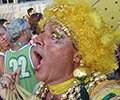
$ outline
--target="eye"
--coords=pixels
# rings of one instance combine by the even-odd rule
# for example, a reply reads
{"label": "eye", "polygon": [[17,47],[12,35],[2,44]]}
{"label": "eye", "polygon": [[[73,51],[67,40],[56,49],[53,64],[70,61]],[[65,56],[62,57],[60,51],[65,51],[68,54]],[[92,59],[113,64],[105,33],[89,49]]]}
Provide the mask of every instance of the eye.
{"label": "eye", "polygon": [[58,39],[62,36],[60,34],[56,32],[52,32],[52,36],[51,37],[53,40]]}

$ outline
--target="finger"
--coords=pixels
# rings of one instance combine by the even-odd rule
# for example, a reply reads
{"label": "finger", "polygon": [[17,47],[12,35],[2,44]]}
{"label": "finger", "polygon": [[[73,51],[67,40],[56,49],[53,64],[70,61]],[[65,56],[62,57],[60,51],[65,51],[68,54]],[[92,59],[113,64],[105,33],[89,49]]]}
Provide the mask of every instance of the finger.
{"label": "finger", "polygon": [[1,46],[7,46],[9,43],[6,41],[2,41],[1,44]]}
{"label": "finger", "polygon": [[19,77],[21,72],[21,68],[19,68],[14,72],[13,71],[12,76],[17,84],[18,82],[19,84]]}

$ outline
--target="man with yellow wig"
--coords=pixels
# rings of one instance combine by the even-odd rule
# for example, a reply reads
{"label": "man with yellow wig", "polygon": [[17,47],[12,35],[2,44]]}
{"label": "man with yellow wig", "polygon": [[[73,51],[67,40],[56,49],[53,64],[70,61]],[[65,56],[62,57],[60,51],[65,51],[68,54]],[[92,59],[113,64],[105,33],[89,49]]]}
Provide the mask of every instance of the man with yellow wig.
{"label": "man with yellow wig", "polygon": [[[48,7],[45,11],[45,18],[41,22],[41,26],[40,26],[43,31],[37,37],[33,39],[35,45],[32,49],[32,59],[34,66],[36,78],[41,82],[34,88],[33,95],[31,95],[18,85],[13,89],[17,90],[18,95],[14,92],[10,92],[10,88],[4,86],[3,81],[2,84],[2,88],[6,88],[7,94],[6,100],[10,97],[10,93],[14,98],[18,98],[19,94],[23,100],[28,100],[29,97],[32,100],[90,100],[108,100],[112,99],[119,100],[120,90],[120,82],[115,80],[109,81],[105,74],[110,72],[117,67],[117,63],[114,55],[114,51],[116,48],[115,43],[119,41],[119,33],[114,33],[104,24],[96,11],[88,6],[84,3],[77,0],[56,0],[51,7]],[[4,74],[3,76],[2,81],[4,80]]]}

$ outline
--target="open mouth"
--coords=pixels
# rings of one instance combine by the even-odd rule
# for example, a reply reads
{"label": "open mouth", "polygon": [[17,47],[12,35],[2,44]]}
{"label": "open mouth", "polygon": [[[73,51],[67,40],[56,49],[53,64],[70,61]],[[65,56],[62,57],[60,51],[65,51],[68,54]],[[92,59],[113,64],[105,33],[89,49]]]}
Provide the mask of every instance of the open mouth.
{"label": "open mouth", "polygon": [[33,59],[34,69],[37,71],[40,67],[42,59],[42,56],[36,51],[34,51],[33,54],[34,55]]}

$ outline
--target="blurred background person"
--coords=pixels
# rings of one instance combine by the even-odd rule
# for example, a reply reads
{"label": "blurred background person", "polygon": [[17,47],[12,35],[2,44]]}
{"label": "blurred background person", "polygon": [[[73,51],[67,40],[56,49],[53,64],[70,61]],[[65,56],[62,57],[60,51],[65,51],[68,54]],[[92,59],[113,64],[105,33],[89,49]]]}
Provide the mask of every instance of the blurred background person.
{"label": "blurred background person", "polygon": [[5,63],[5,67],[8,72],[14,72],[19,68],[21,69],[20,78],[19,76],[20,81],[20,85],[24,88],[30,92],[32,92],[34,86],[37,82],[35,77],[31,60],[31,56],[30,55],[32,46],[28,44],[31,39],[32,34],[31,33],[29,23],[24,19],[18,18],[13,20],[12,20],[8,26],[7,29],[10,41],[11,41],[11,49],[6,52],[5,55],[5,60],[4,58]]}
{"label": "blurred background person", "polygon": [[32,29],[32,34],[34,35],[38,35],[40,31],[40,28],[38,27],[38,23],[43,17],[42,13],[35,13],[31,15],[28,21],[29,21],[30,27],[31,31]]}
{"label": "blurred background person", "polygon": [[8,50],[10,49],[10,42],[7,35],[8,35],[8,34],[4,26],[0,25],[0,73],[4,72],[4,53]]}
{"label": "blurred background person", "polygon": [[35,8],[30,8],[27,10],[27,14],[24,16],[22,17],[28,21],[31,15],[36,12],[34,9]]}
{"label": "blurred background person", "polygon": [[3,52],[7,52],[5,51],[10,49],[10,44],[7,34],[8,34],[5,27],[4,26],[0,26],[0,51]]}
{"label": "blurred background person", "polygon": [[8,24],[9,24],[7,19],[0,19],[0,26],[4,26],[6,28]]}

